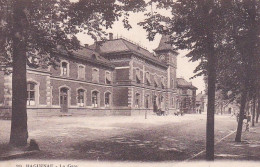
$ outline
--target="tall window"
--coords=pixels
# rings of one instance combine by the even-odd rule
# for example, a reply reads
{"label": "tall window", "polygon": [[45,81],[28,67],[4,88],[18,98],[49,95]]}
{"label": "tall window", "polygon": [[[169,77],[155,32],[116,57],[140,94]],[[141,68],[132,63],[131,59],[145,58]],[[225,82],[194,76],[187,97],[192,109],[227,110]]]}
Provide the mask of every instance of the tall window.
{"label": "tall window", "polygon": [[146,95],[145,98],[145,108],[149,108],[149,95]]}
{"label": "tall window", "polygon": [[157,107],[157,96],[155,94],[153,97],[153,106],[156,105]]}
{"label": "tall window", "polygon": [[138,93],[136,93],[135,103],[135,107],[138,108],[140,107],[140,94]]}
{"label": "tall window", "polygon": [[163,76],[161,79],[161,86],[163,90],[165,87],[165,78]]}
{"label": "tall window", "polygon": [[106,92],[105,95],[105,107],[109,107],[110,105],[110,99],[111,93],[110,92]]}
{"label": "tall window", "polygon": [[97,91],[93,91],[92,94],[92,107],[98,107],[98,100],[99,102],[98,96],[98,92]]}
{"label": "tall window", "polygon": [[105,78],[106,76],[106,84],[111,84],[112,78],[111,77],[111,73],[107,71],[106,74]]}
{"label": "tall window", "polygon": [[61,65],[61,75],[64,76],[68,76],[68,63],[66,62],[62,62]]}
{"label": "tall window", "polygon": [[172,108],[176,107],[174,106],[175,104],[175,100],[173,96],[172,99]]}
{"label": "tall window", "polygon": [[136,71],[136,83],[140,84],[141,82],[141,78],[140,69],[137,68]]}
{"label": "tall window", "polygon": [[95,82],[99,82],[99,70],[94,68],[93,70],[92,68],[92,81]]}
{"label": "tall window", "polygon": [[154,76],[154,87],[158,87],[158,83],[157,78],[158,77]]}
{"label": "tall window", "polygon": [[36,84],[35,83],[29,82],[27,85],[27,104],[28,106],[32,106],[35,105],[35,100],[36,92],[36,88],[35,90]]}
{"label": "tall window", "polygon": [[150,75],[149,72],[146,72],[146,76],[145,74],[146,78],[146,82],[149,87],[151,83],[150,79]]}
{"label": "tall window", "polygon": [[160,103],[161,108],[164,108],[164,97],[162,95],[160,101],[161,105]]}
{"label": "tall window", "polygon": [[78,68],[78,78],[81,79],[85,79],[85,67],[83,65],[79,65]]}
{"label": "tall window", "polygon": [[86,92],[82,89],[79,89],[77,93],[77,103],[79,107],[84,107],[85,103],[83,102],[85,101],[84,96],[84,92]]}

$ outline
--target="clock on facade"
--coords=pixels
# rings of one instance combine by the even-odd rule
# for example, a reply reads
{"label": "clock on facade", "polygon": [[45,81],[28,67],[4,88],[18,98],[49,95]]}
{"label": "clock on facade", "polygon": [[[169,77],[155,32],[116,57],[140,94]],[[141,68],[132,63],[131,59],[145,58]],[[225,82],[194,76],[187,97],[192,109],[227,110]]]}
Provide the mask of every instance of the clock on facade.
{"label": "clock on facade", "polygon": [[160,57],[160,61],[161,60],[165,61],[166,59],[165,55],[161,55]]}

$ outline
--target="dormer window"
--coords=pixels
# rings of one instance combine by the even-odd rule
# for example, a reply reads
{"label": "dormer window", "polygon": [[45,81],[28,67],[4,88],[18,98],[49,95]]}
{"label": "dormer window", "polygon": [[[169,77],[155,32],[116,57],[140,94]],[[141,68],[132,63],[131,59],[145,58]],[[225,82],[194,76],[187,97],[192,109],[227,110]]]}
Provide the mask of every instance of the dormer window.
{"label": "dormer window", "polygon": [[97,59],[97,57],[94,53],[91,57],[93,59]]}
{"label": "dormer window", "polygon": [[69,74],[69,66],[68,62],[63,61],[62,63],[61,61],[61,76],[68,76]]}
{"label": "dormer window", "polygon": [[112,81],[111,72],[108,72],[108,70],[105,74],[105,80],[106,84],[111,84]]}
{"label": "dormer window", "polygon": [[140,69],[137,68],[136,71],[136,83],[140,84],[141,82],[141,78]]}

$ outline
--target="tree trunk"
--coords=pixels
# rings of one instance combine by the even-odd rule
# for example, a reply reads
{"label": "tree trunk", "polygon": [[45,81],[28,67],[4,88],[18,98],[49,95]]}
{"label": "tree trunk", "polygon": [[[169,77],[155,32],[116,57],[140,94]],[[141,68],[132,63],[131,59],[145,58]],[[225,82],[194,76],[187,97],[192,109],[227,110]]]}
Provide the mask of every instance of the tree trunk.
{"label": "tree trunk", "polygon": [[11,125],[10,144],[16,146],[25,146],[27,143],[28,134],[27,127],[27,114],[26,110],[27,94],[26,70],[26,44],[25,37],[24,33],[26,29],[26,24],[27,20],[24,11],[25,7],[28,1],[26,0],[15,0],[14,3],[14,12],[13,16],[14,22],[13,26],[14,30],[13,41],[13,62],[12,85],[12,116]]}
{"label": "tree trunk", "polygon": [[206,160],[214,160],[214,123],[215,103],[215,93],[216,73],[216,60],[217,60],[214,54],[214,48],[213,35],[214,34],[210,33],[208,35],[209,42],[209,46],[208,51],[209,51],[208,60],[208,97],[207,116],[206,135]]}
{"label": "tree trunk", "polygon": [[256,108],[256,101],[255,103],[256,99],[254,95],[253,100],[252,113],[252,127],[256,126],[255,125],[255,114],[256,110],[255,112]]}
{"label": "tree trunk", "polygon": [[237,131],[235,141],[237,142],[241,142],[242,130],[243,125],[244,113],[246,104],[247,94],[248,91],[246,87],[247,83],[247,80],[243,88],[241,97],[239,118],[237,129]]}
{"label": "tree trunk", "polygon": [[258,123],[259,116],[260,110],[260,97],[258,97],[258,105],[257,110],[256,123]]}

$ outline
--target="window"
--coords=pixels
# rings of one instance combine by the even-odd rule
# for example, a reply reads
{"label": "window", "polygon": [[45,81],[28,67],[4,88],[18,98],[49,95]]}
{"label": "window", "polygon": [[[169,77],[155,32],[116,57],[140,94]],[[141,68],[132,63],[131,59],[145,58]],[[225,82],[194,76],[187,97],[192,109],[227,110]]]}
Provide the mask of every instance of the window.
{"label": "window", "polygon": [[78,78],[81,79],[85,79],[85,66],[81,65],[79,65],[78,68]]}
{"label": "window", "polygon": [[163,76],[161,79],[161,86],[163,90],[165,87],[165,78]]}
{"label": "window", "polygon": [[145,98],[145,108],[149,108],[149,95],[146,95]]}
{"label": "window", "polygon": [[95,82],[99,82],[99,70],[94,68],[93,70],[92,68],[92,81]]}
{"label": "window", "polygon": [[174,79],[172,79],[172,88],[174,88]]}
{"label": "window", "polygon": [[98,96],[98,92],[97,91],[93,91],[92,94],[92,107],[98,107],[98,100],[99,102]]}
{"label": "window", "polygon": [[27,104],[28,106],[32,106],[35,105],[35,101],[36,89],[35,88],[36,84],[35,83],[31,83],[31,82],[27,84]]}
{"label": "window", "polygon": [[135,103],[135,107],[138,108],[140,107],[140,94],[138,93],[136,93]]}
{"label": "window", "polygon": [[157,87],[158,87],[158,83],[157,78],[158,77],[154,76],[154,86]]}
{"label": "window", "polygon": [[85,97],[84,99],[85,96],[84,95],[85,91],[83,89],[79,89],[77,92],[77,103],[79,107],[84,107],[85,103],[84,104],[85,101]]}
{"label": "window", "polygon": [[149,72],[146,72],[146,82],[149,87],[151,83],[150,79],[150,76]]}
{"label": "window", "polygon": [[157,96],[155,94],[153,97],[153,106],[155,106],[156,105],[157,107]]}
{"label": "window", "polygon": [[182,92],[182,94],[186,95],[187,93],[187,89],[183,89]]}
{"label": "window", "polygon": [[112,78],[111,77],[111,73],[107,71],[106,74],[106,81],[105,79],[106,84],[111,84]]}
{"label": "window", "polygon": [[140,84],[141,82],[141,81],[140,68],[139,70],[137,67],[136,72],[136,83]]}
{"label": "window", "polygon": [[175,100],[173,96],[172,99],[172,108],[174,108]]}
{"label": "window", "polygon": [[161,96],[160,103],[161,108],[164,108],[164,98],[165,97]]}
{"label": "window", "polygon": [[68,63],[66,62],[62,62],[61,65],[61,75],[64,76],[68,76]]}
{"label": "window", "polygon": [[106,92],[105,95],[105,107],[109,107],[110,105],[110,99],[111,93],[110,92]]}

